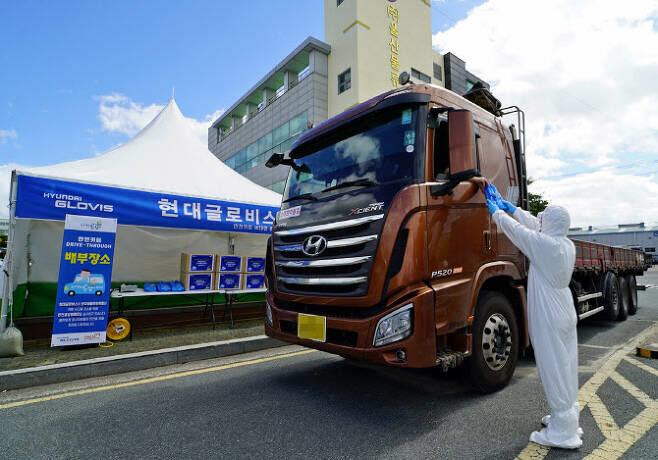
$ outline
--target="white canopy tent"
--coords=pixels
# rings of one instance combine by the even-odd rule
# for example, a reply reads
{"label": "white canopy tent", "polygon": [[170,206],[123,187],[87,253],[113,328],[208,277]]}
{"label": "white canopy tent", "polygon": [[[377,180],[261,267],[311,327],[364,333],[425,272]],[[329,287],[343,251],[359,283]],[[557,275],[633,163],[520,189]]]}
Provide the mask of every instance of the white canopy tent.
{"label": "white canopy tent", "polygon": [[[210,214],[204,216],[203,203],[217,203],[240,206],[242,210],[251,209],[251,217],[260,208],[260,220],[267,211],[270,218],[280,204],[281,196],[248,180],[216,158],[198,138],[172,98],[163,110],[140,132],[130,141],[101,155],[86,159],[13,172],[12,178],[9,250],[6,267],[9,277],[3,303],[3,313],[6,313],[7,298],[19,285],[27,283],[57,283],[64,222],[60,217],[31,217],[21,211],[21,193],[17,191],[21,178],[44,182],[42,188],[33,193],[32,208],[39,210],[51,207],[56,193],[63,193],[56,184],[73,184],[83,187],[99,189],[109,198],[113,192],[132,192],[155,197],[166,196],[169,205],[176,203],[176,212],[187,213],[186,223],[180,224],[181,220],[160,218],[160,209],[165,216],[165,208],[154,206],[158,216],[166,225],[159,225],[157,219],[142,223],[139,216],[124,221],[119,217],[112,281],[127,281],[134,282],[179,279],[181,252],[203,252],[249,254],[265,254],[267,235],[263,226],[227,226],[227,210],[220,211],[216,204],[216,212],[223,212],[221,224],[210,222]],[[132,214],[140,214],[137,204],[124,202],[124,207],[131,207]],[[38,311],[24,312],[30,315],[45,314],[42,307]],[[3,317],[0,321],[0,332],[5,324]],[[52,313],[54,298],[48,307]],[[114,217],[111,213],[102,216]],[[69,213],[83,213],[76,210]]]}

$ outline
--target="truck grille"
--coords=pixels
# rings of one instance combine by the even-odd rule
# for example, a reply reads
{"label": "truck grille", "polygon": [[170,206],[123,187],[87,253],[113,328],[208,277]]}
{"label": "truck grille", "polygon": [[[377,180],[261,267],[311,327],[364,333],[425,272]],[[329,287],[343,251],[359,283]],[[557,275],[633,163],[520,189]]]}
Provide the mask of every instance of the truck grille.
{"label": "truck grille", "polygon": [[[287,293],[338,296],[361,296],[367,293],[369,276],[377,246],[378,238],[383,222],[384,214],[380,214],[319,225],[277,231],[273,233],[274,251],[274,260],[279,290]],[[318,243],[315,247],[303,248],[309,241]]]}

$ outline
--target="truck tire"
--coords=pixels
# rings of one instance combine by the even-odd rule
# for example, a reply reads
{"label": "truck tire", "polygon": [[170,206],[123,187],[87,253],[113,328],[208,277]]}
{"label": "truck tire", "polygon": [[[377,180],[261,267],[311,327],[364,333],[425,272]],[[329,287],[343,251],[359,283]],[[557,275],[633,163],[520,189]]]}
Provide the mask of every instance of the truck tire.
{"label": "truck tire", "polygon": [[499,390],[506,386],[514,373],[518,357],[519,335],[516,317],[509,300],[502,294],[495,292],[483,292],[478,300],[472,330],[473,338],[472,353],[464,363],[464,376],[467,382],[474,390],[485,394]]}
{"label": "truck tire", "polygon": [[616,320],[619,315],[620,305],[620,299],[619,284],[617,276],[613,272],[609,272],[604,275],[602,286],[604,298],[604,313],[606,318],[612,321]]}
{"label": "truck tire", "polygon": [[637,288],[636,279],[635,275],[627,275],[626,277],[630,293],[630,299],[628,311],[629,315],[635,315],[638,309]]}
{"label": "truck tire", "polygon": [[628,282],[626,278],[620,275],[619,280],[619,292],[620,296],[619,309],[619,313],[617,317],[617,321],[625,321],[627,318],[629,313],[630,297],[630,292]]}

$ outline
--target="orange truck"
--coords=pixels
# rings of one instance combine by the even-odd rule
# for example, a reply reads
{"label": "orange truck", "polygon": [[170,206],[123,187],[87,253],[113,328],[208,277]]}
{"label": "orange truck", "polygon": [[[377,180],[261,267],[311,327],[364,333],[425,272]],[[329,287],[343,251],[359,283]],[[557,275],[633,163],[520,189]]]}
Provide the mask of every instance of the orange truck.
{"label": "orange truck", "polygon": [[[528,210],[524,147],[524,113],[516,107],[500,108],[500,102],[484,88],[477,88],[463,97],[439,86],[409,83],[351,108],[301,135],[288,154],[275,154],[266,162],[268,167],[285,166],[290,168],[282,203],[266,250],[266,335],[346,357],[402,367],[463,367],[469,382],[482,393],[504,388],[513,374],[519,353],[529,345],[526,316],[527,260],[495,226],[486,208],[484,195],[470,179],[480,176],[488,178],[508,201]],[[577,241],[577,262],[572,281],[573,300],[580,318],[601,312],[610,320],[623,320],[637,309],[636,277],[647,268],[642,252]],[[505,116],[513,117],[514,125],[503,124]]]}

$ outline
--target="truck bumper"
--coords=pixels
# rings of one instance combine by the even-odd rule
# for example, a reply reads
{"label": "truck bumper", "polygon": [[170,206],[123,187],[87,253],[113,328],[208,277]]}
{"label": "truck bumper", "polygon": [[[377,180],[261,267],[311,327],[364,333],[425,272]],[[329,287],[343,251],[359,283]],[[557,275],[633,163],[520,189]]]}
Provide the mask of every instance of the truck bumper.
{"label": "truck bumper", "polygon": [[[298,338],[297,333],[297,324],[298,312],[280,307],[269,291],[266,296],[272,311],[272,326],[265,320],[265,331],[268,336],[287,342],[297,344],[354,359],[367,361],[402,367],[431,367],[436,365],[436,333],[434,315],[434,295],[430,289],[424,289],[412,295],[399,296],[375,315],[367,318],[353,318],[333,316],[326,316],[327,338],[326,342],[321,342]],[[376,326],[379,319],[410,303],[414,303],[412,334],[408,338],[384,346],[376,347],[372,345]],[[315,314],[314,306],[321,310],[321,305],[307,304],[306,313]]]}

